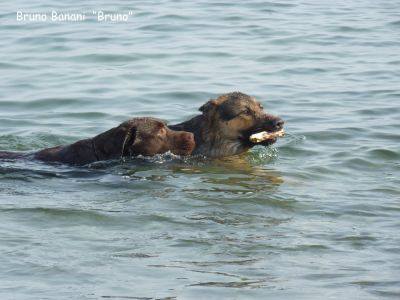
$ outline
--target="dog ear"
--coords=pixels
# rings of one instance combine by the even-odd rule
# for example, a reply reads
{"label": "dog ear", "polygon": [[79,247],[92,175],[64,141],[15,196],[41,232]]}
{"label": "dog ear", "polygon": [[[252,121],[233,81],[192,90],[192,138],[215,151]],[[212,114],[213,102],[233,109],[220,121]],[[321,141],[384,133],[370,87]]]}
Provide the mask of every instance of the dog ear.
{"label": "dog ear", "polygon": [[229,121],[235,118],[238,114],[236,111],[232,110],[232,108],[231,107],[227,107],[223,105],[221,106],[219,106],[217,110],[220,116],[223,121]]}
{"label": "dog ear", "polygon": [[212,112],[215,111],[218,105],[217,101],[214,99],[212,99],[210,100],[199,108],[199,112],[200,110],[203,114],[204,115],[208,115]]}
{"label": "dog ear", "polygon": [[212,99],[199,108],[199,112],[200,111],[206,116],[211,116],[213,113],[218,112],[222,120],[227,121],[228,121],[236,117],[238,114],[237,112],[233,111],[231,107],[229,106],[224,105],[223,99],[224,98],[220,97],[216,99]]}
{"label": "dog ear", "polygon": [[93,150],[96,157],[100,160],[117,159],[124,155],[128,155],[132,145],[138,142],[136,125],[129,121],[123,123],[118,126],[100,134],[92,138]]}
{"label": "dog ear", "polygon": [[140,143],[140,138],[137,131],[137,127],[135,126],[131,126],[133,127],[129,127],[127,131],[124,139],[122,145],[121,154],[121,158],[125,156],[129,156],[134,154],[132,151],[133,146],[139,143]]}

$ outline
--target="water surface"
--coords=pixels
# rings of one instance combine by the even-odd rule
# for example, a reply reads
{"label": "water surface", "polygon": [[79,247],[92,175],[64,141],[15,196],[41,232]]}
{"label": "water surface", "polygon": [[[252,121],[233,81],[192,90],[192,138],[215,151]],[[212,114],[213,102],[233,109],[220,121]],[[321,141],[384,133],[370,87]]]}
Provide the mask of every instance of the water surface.
{"label": "water surface", "polygon": [[[285,119],[288,135],[269,148],[255,148],[245,157],[214,161],[201,158],[185,159],[171,155],[94,164],[80,168],[23,161],[0,161],[0,299],[368,299],[398,299],[400,295],[400,189],[400,122],[400,39],[400,4],[396,1],[248,1],[241,3],[202,1],[87,2],[43,0],[40,4],[27,1],[0,4],[0,150],[28,151],[67,143],[98,134],[134,116],[156,116],[172,123],[191,118],[205,101],[220,94],[237,90],[256,96],[267,110]],[[48,13],[52,10],[89,13],[94,9],[120,13],[134,11],[128,22],[16,22],[16,11]]]}

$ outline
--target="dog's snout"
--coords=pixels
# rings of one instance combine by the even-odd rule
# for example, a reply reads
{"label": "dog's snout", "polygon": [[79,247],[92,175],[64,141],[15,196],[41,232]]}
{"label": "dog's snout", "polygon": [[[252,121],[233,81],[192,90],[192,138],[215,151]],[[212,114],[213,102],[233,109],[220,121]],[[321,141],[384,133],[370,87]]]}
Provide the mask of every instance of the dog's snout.
{"label": "dog's snout", "polygon": [[271,114],[266,114],[265,113],[264,118],[263,126],[261,126],[262,129],[266,131],[275,132],[273,131],[278,131],[282,130],[284,125],[284,121],[279,117],[275,115]]}
{"label": "dog's snout", "polygon": [[195,147],[195,141],[193,133],[185,132],[180,132],[175,136],[171,152],[178,155],[190,155],[194,149]]}
{"label": "dog's snout", "polygon": [[188,132],[184,132],[183,134],[182,132],[182,140],[185,142],[190,142],[190,143],[194,142],[194,136],[193,134]]}
{"label": "dog's snout", "polygon": [[284,122],[282,119],[278,118],[277,119],[273,121],[274,126],[279,130],[281,130],[283,128]]}

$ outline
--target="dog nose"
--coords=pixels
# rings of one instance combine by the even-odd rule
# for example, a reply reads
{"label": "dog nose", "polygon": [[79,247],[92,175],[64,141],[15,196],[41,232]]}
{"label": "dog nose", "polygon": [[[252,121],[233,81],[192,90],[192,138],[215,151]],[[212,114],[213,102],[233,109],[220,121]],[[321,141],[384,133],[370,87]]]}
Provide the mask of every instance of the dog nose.
{"label": "dog nose", "polygon": [[273,122],[273,123],[275,127],[279,130],[281,130],[283,128],[284,122],[282,119],[278,118]]}
{"label": "dog nose", "polygon": [[184,132],[183,134],[182,132],[182,140],[186,142],[190,142],[190,143],[194,142],[194,136],[193,134],[188,132]]}

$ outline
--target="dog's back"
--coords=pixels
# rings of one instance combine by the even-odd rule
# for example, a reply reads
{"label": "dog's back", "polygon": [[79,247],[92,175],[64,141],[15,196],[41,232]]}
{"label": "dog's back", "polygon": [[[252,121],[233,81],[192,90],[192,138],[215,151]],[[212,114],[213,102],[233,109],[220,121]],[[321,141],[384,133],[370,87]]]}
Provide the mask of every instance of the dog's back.
{"label": "dog's back", "polygon": [[25,154],[24,153],[16,152],[0,151],[0,159],[16,159],[23,158]]}

